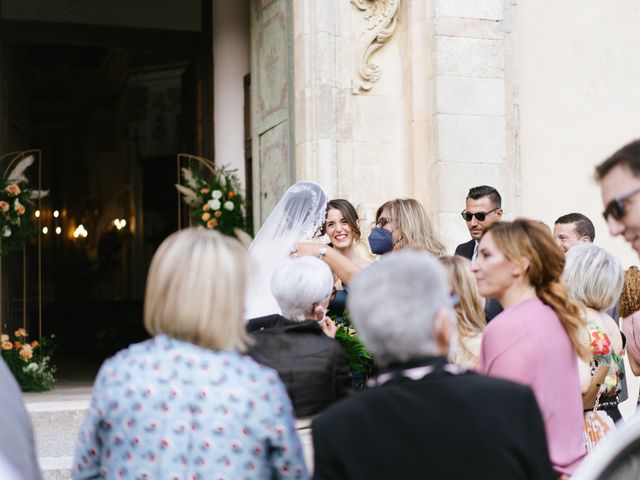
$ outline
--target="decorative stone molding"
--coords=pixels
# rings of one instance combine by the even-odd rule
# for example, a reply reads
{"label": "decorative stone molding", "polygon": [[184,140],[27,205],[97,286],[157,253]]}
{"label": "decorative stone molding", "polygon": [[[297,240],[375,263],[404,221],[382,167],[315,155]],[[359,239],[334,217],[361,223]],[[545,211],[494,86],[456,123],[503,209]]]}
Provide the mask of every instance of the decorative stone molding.
{"label": "decorative stone molding", "polygon": [[394,33],[398,22],[397,16],[401,0],[351,0],[352,4],[360,10],[366,22],[366,30],[362,33],[361,38],[357,45],[358,51],[360,52],[356,78],[354,82],[353,94],[357,94],[369,92],[374,84],[380,77],[382,73],[380,66],[370,61],[372,54],[383,46]]}

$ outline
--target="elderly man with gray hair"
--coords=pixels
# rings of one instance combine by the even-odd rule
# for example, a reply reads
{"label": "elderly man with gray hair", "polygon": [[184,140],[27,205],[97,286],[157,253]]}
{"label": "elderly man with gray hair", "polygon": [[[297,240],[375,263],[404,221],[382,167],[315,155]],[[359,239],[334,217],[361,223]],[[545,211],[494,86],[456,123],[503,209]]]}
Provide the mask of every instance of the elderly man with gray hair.
{"label": "elderly man with gray hair", "polygon": [[444,269],[434,257],[424,252],[407,251],[389,255],[358,273],[351,282],[348,306],[355,327],[380,366],[387,368],[370,380],[370,389],[332,405],[313,421],[315,479],[466,478],[550,479],[555,477],[550,464],[542,418],[533,393],[528,387],[466,371],[446,361],[454,345],[455,319]]}

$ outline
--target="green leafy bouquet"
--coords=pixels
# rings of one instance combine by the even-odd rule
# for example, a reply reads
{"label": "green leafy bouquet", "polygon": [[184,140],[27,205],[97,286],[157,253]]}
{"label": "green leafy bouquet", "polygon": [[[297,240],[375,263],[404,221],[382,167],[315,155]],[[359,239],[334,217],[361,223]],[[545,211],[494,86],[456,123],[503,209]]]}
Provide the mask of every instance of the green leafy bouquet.
{"label": "green leafy bouquet", "polygon": [[12,342],[8,334],[0,335],[0,345],[3,358],[24,392],[38,392],[50,390],[53,386],[55,381],[54,376],[56,369],[51,363],[51,358],[54,348],[52,339],[44,336],[40,342],[36,341],[28,342],[28,332],[23,328],[19,328],[14,333],[15,340]]}
{"label": "green leafy bouquet", "polygon": [[240,192],[240,183],[235,170],[230,170],[223,166],[216,168],[210,178],[206,179],[189,168],[182,168],[184,183],[175,186],[182,193],[184,202],[190,207],[190,214],[193,224],[208,229],[215,229],[226,235],[236,235],[236,229],[242,230],[246,229],[245,208],[245,201]]}

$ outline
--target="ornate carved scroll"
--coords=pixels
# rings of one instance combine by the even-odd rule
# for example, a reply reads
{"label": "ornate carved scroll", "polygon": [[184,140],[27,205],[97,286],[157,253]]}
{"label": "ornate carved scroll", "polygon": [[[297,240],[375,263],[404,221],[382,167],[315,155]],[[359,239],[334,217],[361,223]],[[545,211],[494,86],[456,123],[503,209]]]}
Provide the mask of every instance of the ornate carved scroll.
{"label": "ornate carved scroll", "polygon": [[398,22],[397,17],[401,0],[350,0],[362,13],[366,22],[366,28],[361,37],[358,47],[360,53],[356,80],[355,78],[353,91],[355,94],[369,92],[375,83],[380,77],[382,73],[380,66],[370,61],[372,54],[383,46],[394,33]]}

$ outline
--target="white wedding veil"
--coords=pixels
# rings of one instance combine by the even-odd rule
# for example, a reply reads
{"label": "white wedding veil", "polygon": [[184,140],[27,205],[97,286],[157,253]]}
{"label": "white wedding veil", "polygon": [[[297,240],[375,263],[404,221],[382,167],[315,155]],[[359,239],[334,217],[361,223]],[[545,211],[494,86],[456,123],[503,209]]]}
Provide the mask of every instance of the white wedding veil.
{"label": "white wedding veil", "polygon": [[249,247],[252,265],[252,272],[245,301],[245,320],[282,312],[271,292],[271,278],[276,268],[289,257],[292,246],[298,242],[311,240],[318,229],[325,221],[327,197],[323,189],[319,184],[309,181],[299,181],[289,188],[269,215]]}

